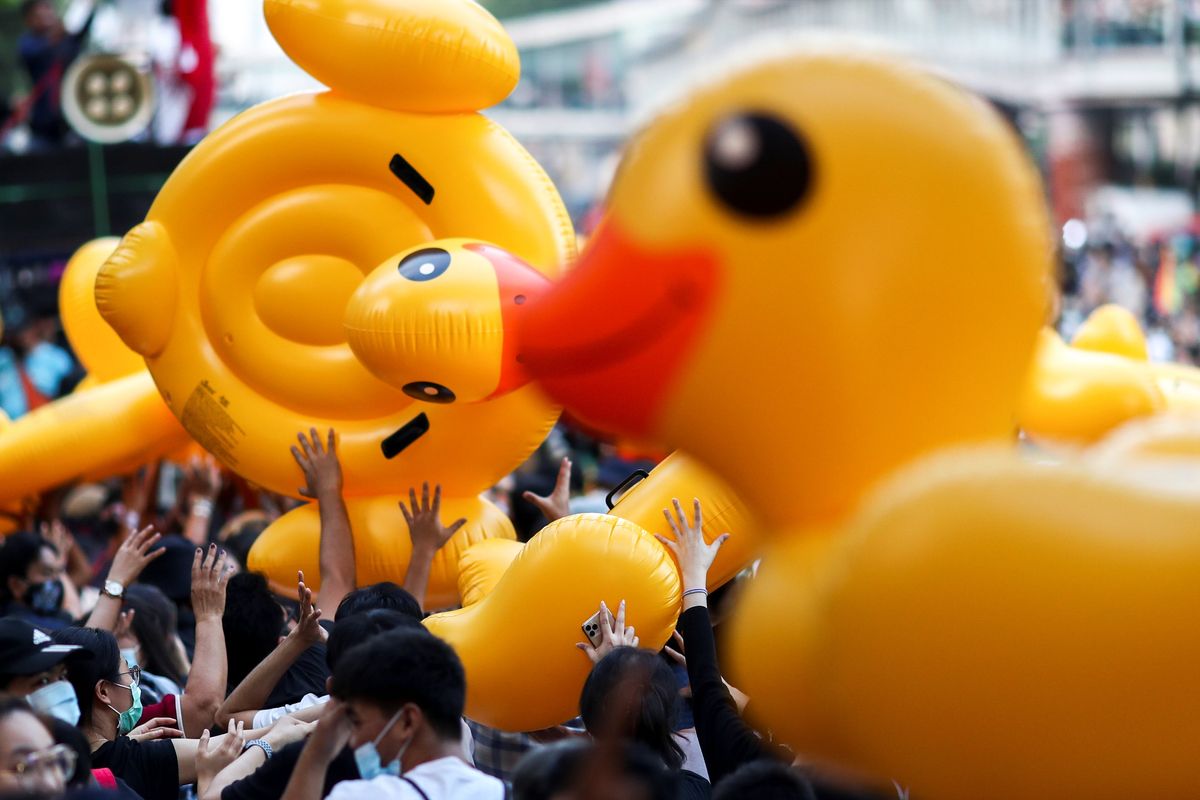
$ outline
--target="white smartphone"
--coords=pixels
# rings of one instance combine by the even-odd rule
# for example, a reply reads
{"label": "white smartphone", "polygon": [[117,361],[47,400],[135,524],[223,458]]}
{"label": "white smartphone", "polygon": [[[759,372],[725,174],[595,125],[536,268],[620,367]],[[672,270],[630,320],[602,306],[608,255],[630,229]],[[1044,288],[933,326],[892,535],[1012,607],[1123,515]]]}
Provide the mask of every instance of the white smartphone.
{"label": "white smartphone", "polygon": [[603,609],[598,611],[585,621],[581,627],[586,637],[593,647],[597,647],[604,641],[602,625],[606,622],[611,630],[614,620],[612,613]]}

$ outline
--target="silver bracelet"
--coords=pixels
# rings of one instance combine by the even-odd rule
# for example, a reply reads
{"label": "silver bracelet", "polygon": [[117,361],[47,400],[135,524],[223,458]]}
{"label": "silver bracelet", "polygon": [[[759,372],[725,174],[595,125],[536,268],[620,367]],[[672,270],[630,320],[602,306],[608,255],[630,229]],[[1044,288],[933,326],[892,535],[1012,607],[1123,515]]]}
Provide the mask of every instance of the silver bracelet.
{"label": "silver bracelet", "polygon": [[690,595],[699,593],[708,596],[708,590],[704,588],[693,588],[684,591],[682,596],[685,598]]}
{"label": "silver bracelet", "polygon": [[199,498],[191,502],[191,513],[197,516],[206,518],[211,517],[214,505],[213,500],[206,498]]}
{"label": "silver bracelet", "polygon": [[254,739],[245,743],[243,747],[243,753],[252,747],[259,747],[264,753],[267,760],[271,759],[273,755],[273,750],[269,742],[263,739]]}

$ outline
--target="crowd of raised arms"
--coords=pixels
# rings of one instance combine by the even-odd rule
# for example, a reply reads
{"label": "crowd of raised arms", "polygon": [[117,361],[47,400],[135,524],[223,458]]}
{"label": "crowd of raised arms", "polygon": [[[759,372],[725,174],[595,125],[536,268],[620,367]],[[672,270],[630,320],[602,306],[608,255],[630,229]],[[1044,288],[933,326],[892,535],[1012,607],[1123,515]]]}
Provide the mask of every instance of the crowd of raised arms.
{"label": "crowd of raised arms", "polygon": [[[171,509],[157,502],[168,479],[147,469],[118,486],[86,485],[59,499],[52,520],[5,538],[0,560],[0,796],[231,800],[325,798],[556,798],[814,798],[867,796],[809,773],[797,756],[743,719],[750,699],[721,679],[714,626],[737,581],[708,596],[707,572],[727,536],[705,543],[700,501],[675,502],[663,512],[673,538],[659,537],[678,561],[684,594],[677,632],[661,653],[643,649],[622,602],[613,610],[600,603],[600,632],[578,644],[581,664],[591,663],[575,717],[547,730],[506,733],[464,717],[467,683],[456,652],[422,625],[431,563],[461,523],[440,519],[440,486],[414,488],[402,508],[413,555],[403,582],[359,586],[334,431],[300,433],[292,453],[304,477],[301,492],[320,506],[320,591],[312,591],[301,572],[289,595],[247,567],[245,554],[274,512],[244,508],[246,491],[209,460],[182,469]],[[589,495],[571,497],[572,459],[548,457],[543,450],[531,463],[554,468],[516,476],[513,503],[552,521],[588,504]],[[508,620],[513,628],[532,623],[538,609],[529,608],[530,618]]]}

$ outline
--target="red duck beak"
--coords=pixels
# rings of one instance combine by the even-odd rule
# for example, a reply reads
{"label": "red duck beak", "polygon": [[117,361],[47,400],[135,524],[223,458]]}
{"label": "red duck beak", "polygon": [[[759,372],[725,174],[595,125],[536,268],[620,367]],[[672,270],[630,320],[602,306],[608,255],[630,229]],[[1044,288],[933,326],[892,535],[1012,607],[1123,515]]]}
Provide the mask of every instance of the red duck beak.
{"label": "red duck beak", "polygon": [[519,340],[516,332],[520,324],[520,314],[524,306],[534,298],[544,293],[551,286],[550,282],[544,275],[522,260],[502,249],[483,243],[471,243],[463,246],[483,257],[492,265],[496,275],[499,293],[501,322],[504,333],[501,358],[501,368],[497,386],[488,399],[502,395],[519,388],[532,379],[518,356]]}
{"label": "red duck beak", "polygon": [[694,349],[713,306],[718,287],[718,264],[714,254],[704,249],[650,250],[633,241],[611,217],[599,227],[574,270],[525,308],[518,325],[520,360],[553,398],[582,419],[602,429],[631,436],[648,435],[671,390]]}

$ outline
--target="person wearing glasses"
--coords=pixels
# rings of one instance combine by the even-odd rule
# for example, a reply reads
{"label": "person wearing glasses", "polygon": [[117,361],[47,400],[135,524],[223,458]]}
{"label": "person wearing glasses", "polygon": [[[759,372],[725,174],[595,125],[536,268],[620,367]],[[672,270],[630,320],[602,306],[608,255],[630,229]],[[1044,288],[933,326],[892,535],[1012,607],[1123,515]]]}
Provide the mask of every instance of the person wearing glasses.
{"label": "person wearing glasses", "polygon": [[74,772],[76,753],[67,745],[56,745],[49,731],[34,713],[24,698],[11,695],[0,695],[0,795],[20,793],[58,795],[65,790],[67,776]]}
{"label": "person wearing glasses", "polygon": [[[66,628],[53,632],[54,640],[61,644],[78,645],[92,654],[91,660],[80,659],[68,663],[67,677],[74,689],[80,708],[79,726],[87,738],[93,769],[108,769],[145,800],[177,800],[180,788],[197,781],[197,754],[201,740],[184,738],[138,741],[128,736],[143,713],[140,684],[141,670],[121,656],[116,638],[109,631],[89,628]],[[271,728],[243,731],[239,725],[236,732],[210,738],[209,750],[224,746],[227,735],[245,739],[245,747],[258,746],[269,753],[303,737],[313,727],[288,716]]]}

